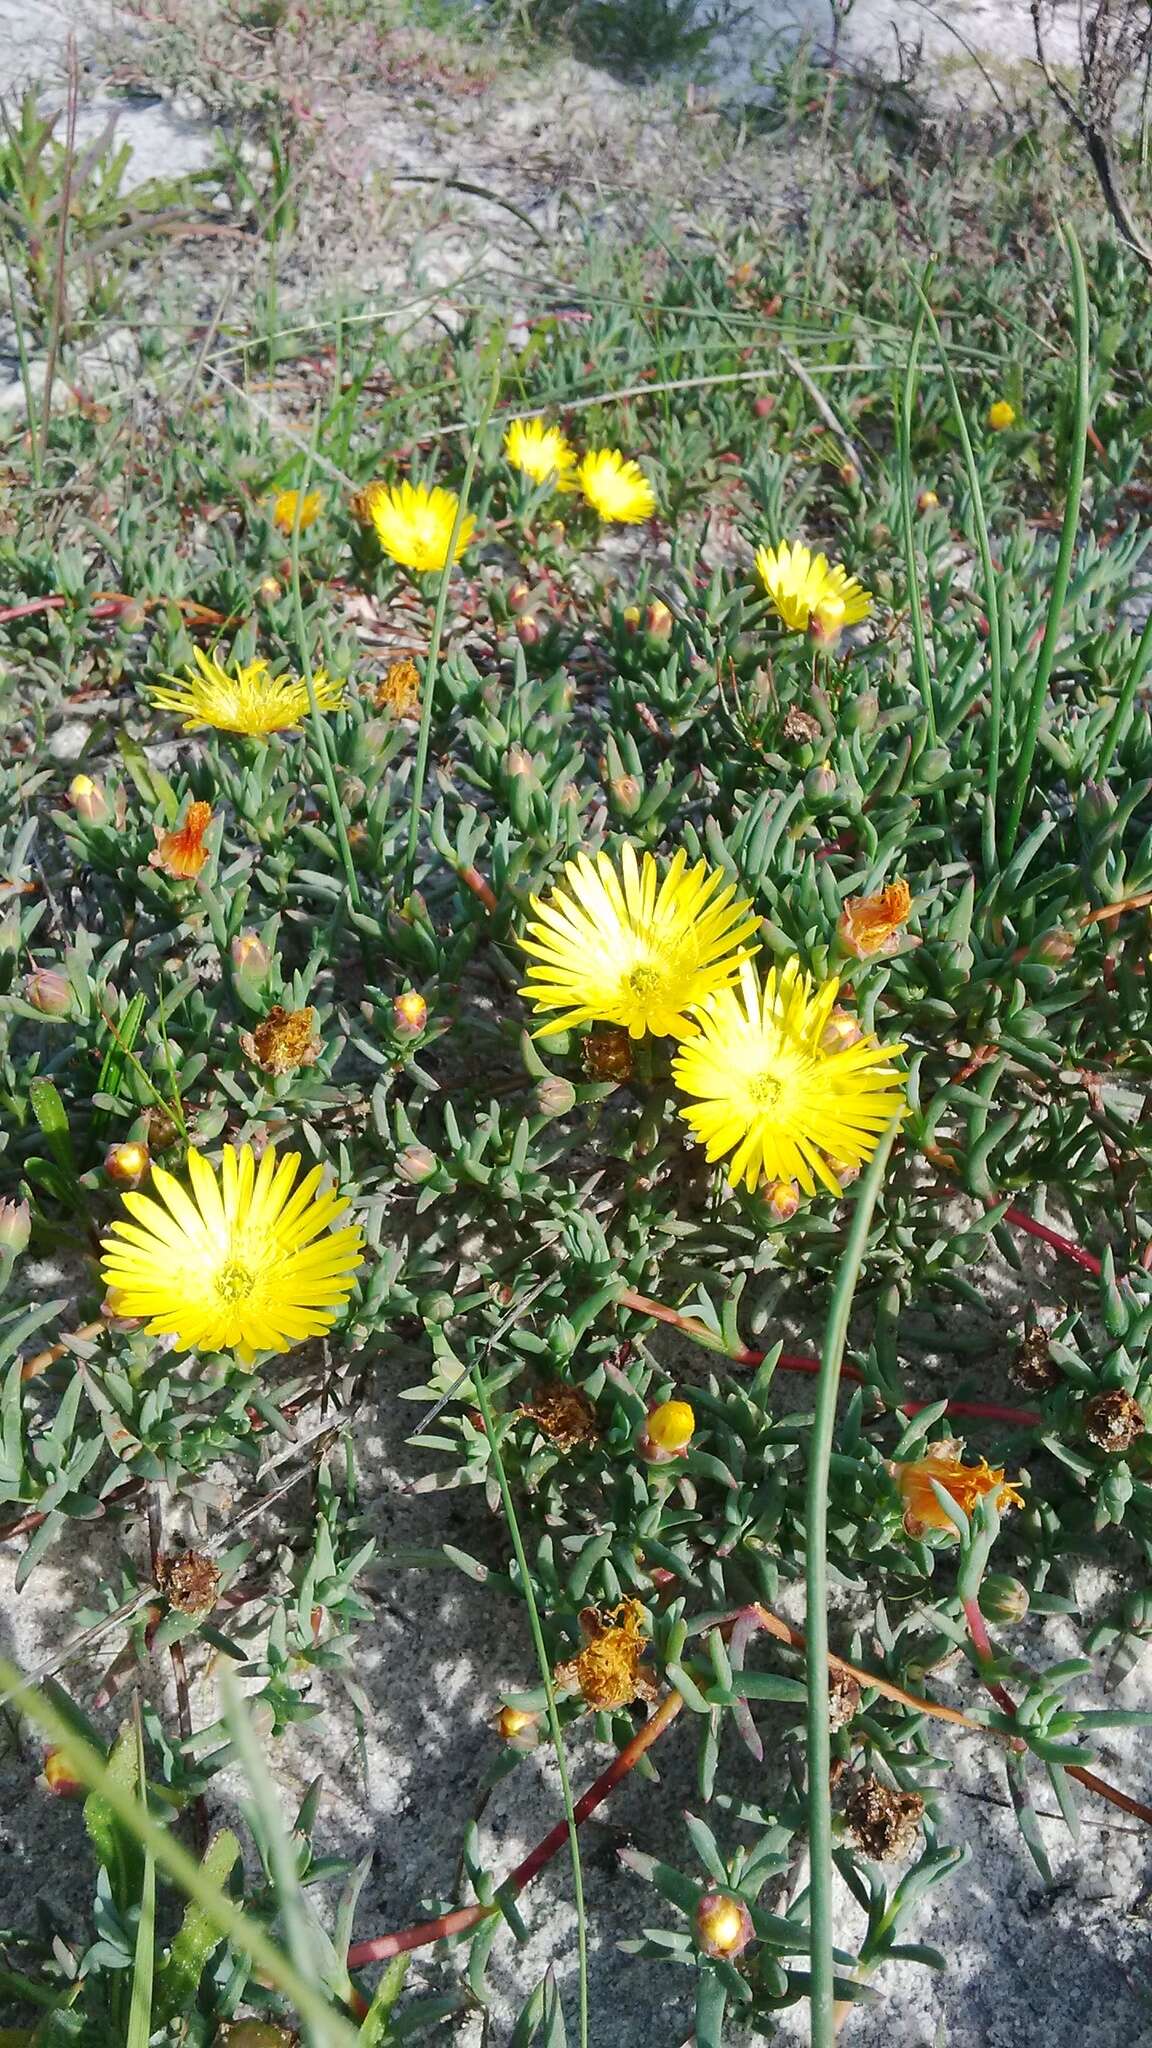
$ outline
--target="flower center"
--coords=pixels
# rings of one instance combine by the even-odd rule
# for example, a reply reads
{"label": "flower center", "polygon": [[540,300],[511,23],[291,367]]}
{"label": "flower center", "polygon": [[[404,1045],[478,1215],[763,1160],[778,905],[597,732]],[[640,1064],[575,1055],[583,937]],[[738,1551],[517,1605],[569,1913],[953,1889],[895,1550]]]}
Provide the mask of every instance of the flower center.
{"label": "flower center", "polygon": [[752,1077],[747,1084],[747,1093],[750,1101],[758,1110],[769,1110],[776,1107],[780,1099],[783,1085],[777,1077],[769,1073],[762,1073]]}
{"label": "flower center", "polygon": [[215,1290],[222,1300],[230,1304],[236,1303],[251,1294],[255,1281],[252,1272],[237,1260],[225,1262],[215,1279]]}
{"label": "flower center", "polygon": [[658,969],[649,964],[639,964],[629,971],[626,978],[627,987],[634,996],[642,999],[650,997],[655,994],[661,985],[662,977]]}

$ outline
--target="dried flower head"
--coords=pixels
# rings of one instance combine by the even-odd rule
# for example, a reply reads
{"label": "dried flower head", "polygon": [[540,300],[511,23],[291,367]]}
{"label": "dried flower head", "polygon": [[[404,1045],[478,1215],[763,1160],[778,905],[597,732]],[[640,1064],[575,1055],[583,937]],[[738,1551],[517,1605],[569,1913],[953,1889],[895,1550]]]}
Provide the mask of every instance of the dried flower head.
{"label": "dried flower head", "polygon": [[835,1667],[829,1675],[829,1727],[834,1732],[850,1725],[861,1705],[862,1693],[859,1682],[848,1672]]}
{"label": "dried flower head", "polygon": [[782,726],[782,736],[786,742],[813,744],[823,737],[823,729],[819,720],[812,714],[796,706],[790,706],[785,715]]}
{"label": "dried flower head", "polygon": [[730,1894],[719,1892],[708,1892],[701,1897],[695,1914],[695,1928],[697,1940],[704,1953],[715,1958],[733,1958],[740,1955],[754,1937],[754,1928],[750,1913],[742,1901]]}
{"label": "dried flower head", "polygon": [[274,523],[283,534],[290,537],[298,525],[301,532],[311,526],[319,516],[323,503],[323,494],[319,490],[306,492],[302,497],[295,489],[286,489],[277,493],[271,503],[271,516]]}
{"label": "dried flower head", "polygon": [[182,824],[175,829],[167,830],[154,826],[157,844],[149,856],[149,864],[161,869],[175,879],[193,879],[199,875],[208,858],[208,849],[204,842],[213,817],[211,806],[202,800],[190,804]]}
{"label": "dried flower head", "polygon": [[1147,1426],[1141,1406],[1132,1396],[1120,1389],[1111,1389],[1098,1394],[1087,1403],[1084,1412],[1085,1433],[1094,1445],[1109,1454],[1124,1453],[1145,1431]]}
{"label": "dried flower head", "polygon": [[910,888],[905,880],[901,879],[872,895],[847,899],[838,926],[840,941],[845,950],[855,958],[861,959],[890,954],[897,949],[901,941],[901,933],[910,913],[912,900]]}
{"label": "dried flower head", "polygon": [[[363,495],[367,510],[383,552],[399,564],[418,573],[433,573],[443,570],[447,562],[459,505],[458,494],[448,489],[402,482],[394,486],[374,485]],[[459,561],[473,536],[476,521],[470,513],[461,520],[451,558]]]}
{"label": "dried flower head", "polygon": [[679,849],[662,881],[651,853],[639,860],[628,841],[621,847],[619,872],[607,854],[581,855],[564,867],[565,884],[544,899],[531,899],[536,916],[520,945],[532,956],[528,982],[521,992],[538,1010],[559,1013],[540,1029],[545,1033],[597,1021],[624,1026],[635,1039],[646,1034],[683,1036],[693,1028],[689,1014],[710,992],[727,986],[749,955],[758,920],[722,872],[701,861],[689,869],[684,851]]}
{"label": "dried flower head", "polygon": [[1061,1375],[1052,1357],[1049,1332],[1038,1324],[1025,1332],[1009,1370],[1009,1376],[1016,1385],[1029,1391],[1038,1392],[1047,1391],[1059,1383]]}
{"label": "dried flower head", "polygon": [[605,448],[587,451],[566,486],[579,490],[588,504],[602,521],[608,523],[639,523],[653,516],[657,508],[652,486],[636,461],[625,458],[618,449]]}
{"label": "dried flower head", "polygon": [[315,1065],[322,1049],[322,1042],[315,1030],[315,1010],[311,1005],[291,1012],[278,1004],[272,1007],[253,1032],[241,1031],[238,1035],[244,1051],[264,1072],[274,1076],[282,1076]]}
{"label": "dried flower head", "polygon": [[955,1439],[941,1439],[931,1445],[923,1457],[898,1462],[889,1466],[904,1504],[904,1525],[910,1535],[919,1536],[931,1528],[955,1534],[955,1526],[933,1489],[939,1485],[967,1515],[985,1495],[996,1494],[998,1510],[1025,1505],[1019,1490],[1006,1482],[1003,1468],[993,1468],[982,1458],[973,1466],[962,1461],[963,1443]]}
{"label": "dried flower head", "polygon": [[533,1421],[540,1432],[561,1452],[566,1452],[583,1443],[594,1443],[599,1436],[593,1404],[584,1390],[561,1381],[557,1381],[540,1388],[532,1403],[523,1405],[519,1411],[522,1416]]}
{"label": "dried flower head", "polygon": [[631,1079],[634,1069],[634,1059],[631,1036],[624,1027],[603,1027],[590,1033],[584,1039],[582,1047],[582,1060],[586,1074],[593,1080],[621,1083]]}
{"label": "dried flower head", "polygon": [[756,568],[761,583],[781,623],[791,631],[812,632],[826,643],[834,642],[844,628],[866,620],[872,609],[872,597],[840,564],[830,565],[825,554],[814,555],[806,545],[784,543],[773,549],[762,546],[756,550]]}
{"label": "dried flower head", "polygon": [[158,1557],[154,1581],[172,1609],[188,1614],[203,1614],[215,1607],[220,1585],[220,1572],[210,1558],[194,1549],[181,1553]]}
{"label": "dried flower head", "polygon": [[626,1599],[605,1613],[589,1607],[581,1612],[580,1623],[586,1645],[577,1657],[555,1669],[556,1684],[565,1689],[579,1689],[588,1704],[597,1709],[613,1709],[629,1705],[636,1697],[652,1698],[656,1690],[649,1673],[640,1667],[646,1643],[643,1604],[635,1599]]}
{"label": "dried flower head", "polygon": [[794,1181],[810,1196],[818,1182],[836,1194],[840,1186],[829,1160],[856,1168],[870,1157],[886,1124],[905,1111],[902,1077],[891,1062],[904,1047],[880,1045],[870,1034],[852,1046],[828,1052],[822,1041],[840,986],[834,979],[815,987],[795,960],[768,972],[762,987],[751,964],[741,966],[739,989],[721,988],[698,1007],[699,1030],[678,1047],[672,1066],[673,1082],[693,1103],[681,1112],[711,1162],[728,1157],[728,1181],[754,1192],[761,1180]]}
{"label": "dried flower head", "polygon": [[542,419],[512,421],[504,437],[504,453],[508,463],[538,484],[559,480],[573,468],[577,460],[576,453],[560,428],[547,425]]}
{"label": "dried flower head", "polygon": [[924,1812],[924,1800],[918,1793],[895,1790],[871,1776],[857,1782],[848,1794],[844,1811],[848,1830],[860,1851],[873,1861],[892,1861],[907,1856],[915,1846]]}
{"label": "dried flower head", "polygon": [[[265,739],[274,732],[298,728],[310,711],[306,681],[291,674],[272,675],[267,661],[260,658],[239,666],[232,675],[218,661],[195,647],[196,671],[188,670],[183,677],[169,677],[172,688],[153,688],[149,693],[155,706],[180,714],[187,732],[207,726],[253,738]],[[316,708],[325,712],[339,709],[343,700],[343,684],[318,670],[312,677]]]}
{"label": "dried flower head", "polygon": [[398,720],[412,715],[419,708],[420,694],[420,674],[415,662],[411,658],[405,657],[391,662],[385,675],[377,685],[374,695],[374,704],[377,709],[387,710]]}

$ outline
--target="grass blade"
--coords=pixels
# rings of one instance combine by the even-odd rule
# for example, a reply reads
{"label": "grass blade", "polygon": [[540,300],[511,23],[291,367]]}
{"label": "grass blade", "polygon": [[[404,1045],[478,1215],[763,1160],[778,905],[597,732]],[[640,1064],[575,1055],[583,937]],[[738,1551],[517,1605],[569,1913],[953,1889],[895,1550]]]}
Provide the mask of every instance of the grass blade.
{"label": "grass blade", "polygon": [[[153,1985],[155,1950],[156,1871],[154,1856],[146,1843],[143,1850],[143,1866],[139,1915],[134,1956],[130,2008],[125,2048],[147,2048],[152,2033]],[[146,1804],[146,1782],[142,1732],[137,1710],[136,1736],[137,1756],[137,1794],[141,1808]]]}

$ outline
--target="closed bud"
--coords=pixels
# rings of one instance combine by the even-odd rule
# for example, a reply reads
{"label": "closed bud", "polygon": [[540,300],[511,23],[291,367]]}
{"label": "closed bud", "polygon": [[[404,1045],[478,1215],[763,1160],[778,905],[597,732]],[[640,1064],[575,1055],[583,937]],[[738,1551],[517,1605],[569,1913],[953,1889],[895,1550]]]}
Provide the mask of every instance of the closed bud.
{"label": "closed bud", "polygon": [[262,980],[267,973],[270,965],[270,953],[256,931],[246,930],[241,932],[233,939],[230,950],[232,964],[236,971],[257,980]]}
{"label": "closed bud", "polygon": [[856,464],[850,462],[846,462],[840,466],[838,474],[841,481],[846,487],[855,487],[860,481],[860,472]]}
{"label": "closed bud", "polygon": [[543,637],[544,631],[539,619],[535,614],[524,612],[517,617],[515,626],[516,636],[522,646],[529,649],[539,644]]}
{"label": "closed bud", "polygon": [[980,1611],[987,1620],[1004,1625],[1021,1621],[1028,1612],[1030,1603],[1028,1590],[1019,1580],[1007,1574],[995,1573],[987,1576],[980,1587],[979,1596]]}
{"label": "closed bud", "polygon": [[53,1796],[62,1798],[84,1796],[87,1790],[85,1784],[77,1775],[64,1750],[55,1746],[45,1753],[41,1782]]}
{"label": "closed bud", "polygon": [[101,784],[86,774],[78,773],[68,787],[68,798],[77,816],[84,822],[91,825],[103,825],[111,816],[111,809]]}
{"label": "closed bud", "polygon": [[842,716],[846,730],[869,734],[876,726],[879,714],[879,699],[875,692],[867,691],[845,704]]}
{"label": "closed bud", "polygon": [[1090,780],[1083,783],[1077,807],[1080,821],[1087,829],[1097,829],[1117,810],[1117,800],[1107,781]]}
{"label": "closed bud", "polygon": [[639,809],[643,798],[642,785],[636,777],[630,774],[624,774],[610,780],[608,787],[613,809],[627,818],[634,816]]}
{"label": "closed bud", "polygon": [[775,408],[775,400],[773,396],[766,394],[760,394],[753,401],[753,410],[756,417],[762,419],[769,417]]}
{"label": "closed bud", "polygon": [[732,1958],[741,1954],[753,1938],[754,1930],[750,1914],[743,1902],[729,1894],[710,1891],[701,1897],[696,1911],[695,1927],[698,1943],[707,1955],[718,1958]]}
{"label": "closed bud", "polygon": [[812,767],[805,776],[804,787],[805,795],[812,801],[820,801],[831,797],[837,789],[837,777],[829,762],[825,761]]}
{"label": "closed bud", "polygon": [[149,1172],[150,1156],[147,1145],[142,1142],[130,1140],[111,1145],[105,1154],[104,1165],[105,1175],[118,1184],[135,1188]]}
{"label": "closed bud", "polygon": [[796,1214],[800,1204],[800,1193],[795,1181],[788,1179],[765,1181],[761,1191],[761,1201],[773,1220],[786,1221]]}
{"label": "closed bud", "polygon": [[932,786],[939,782],[948,771],[951,764],[951,758],[948,749],[944,747],[928,748],[919,758],[917,765],[917,773],[920,781],[928,786]]}
{"label": "closed bud", "polygon": [[1039,961],[1052,965],[1062,965],[1076,953],[1077,943],[1073,935],[1064,930],[1053,930],[1042,937],[1034,947],[1034,957]]}
{"label": "closed bud", "polygon": [[830,1156],[828,1162],[830,1168],[840,1188],[845,1189],[854,1183],[859,1177],[860,1167]]}
{"label": "closed bud", "polygon": [[918,495],[916,502],[917,509],[922,515],[939,508],[940,501],[937,493],[930,489],[924,489]]}
{"label": "closed bud", "polygon": [[639,606],[634,604],[625,608],[622,616],[625,629],[628,633],[634,635],[638,633],[640,629],[642,613]]}
{"label": "closed bud", "polygon": [[576,1090],[568,1080],[561,1076],[549,1076],[538,1083],[534,1092],[536,1104],[540,1114],[549,1117],[556,1117],[568,1114],[576,1104]]}
{"label": "closed bud", "polygon": [[6,1199],[0,1201],[0,1251],[16,1257],[27,1248],[31,1230],[30,1208],[27,1201],[16,1202]]}
{"label": "closed bud", "polygon": [[436,1156],[424,1146],[414,1145],[406,1148],[400,1154],[395,1167],[400,1178],[413,1185],[418,1185],[426,1181],[436,1172],[438,1164]]}
{"label": "closed bud", "polygon": [[663,1463],[680,1456],[690,1444],[695,1428],[695,1415],[690,1403],[677,1398],[649,1407],[646,1419],[637,1441],[637,1451],[648,1463]]}
{"label": "closed bud", "polygon": [[281,582],[273,575],[269,574],[262,578],[258,586],[258,594],[263,602],[270,604],[279,600],[284,595],[284,588]]}
{"label": "closed bud", "polygon": [[503,1741],[512,1747],[522,1750],[535,1749],[540,1739],[540,1714],[506,1705],[497,1712],[490,1724]]}
{"label": "closed bud", "polygon": [[662,601],[657,599],[650,602],[645,611],[644,620],[646,632],[654,638],[665,640],[669,638],[672,632],[674,621],[671,609]]}
{"label": "closed bud", "polygon": [[418,991],[408,990],[397,996],[392,1003],[392,1022],[394,1031],[401,1037],[415,1037],[424,1031],[428,1019],[428,1010],[425,998]]}
{"label": "closed bud", "polygon": [[517,613],[523,612],[527,607],[531,598],[531,589],[525,581],[516,581],[508,588],[507,599],[510,610]]}
{"label": "closed bud", "polygon": [[863,1034],[857,1018],[843,1008],[835,1007],[830,1014],[821,1036],[821,1050],[828,1052],[843,1051],[859,1043]]}
{"label": "closed bud", "polygon": [[51,1016],[65,1016],[73,1008],[73,994],[71,986],[65,975],[55,969],[40,967],[27,976],[24,983],[24,995],[27,1002],[43,1014]]}
{"label": "closed bud", "polygon": [[421,1298],[418,1305],[420,1315],[425,1322],[435,1325],[440,1325],[448,1322],[456,1312],[455,1298],[446,1291],[438,1291]]}
{"label": "closed bud", "polygon": [[513,744],[506,752],[504,763],[505,772],[511,777],[526,777],[534,774],[534,767],[531,755],[520,744]]}

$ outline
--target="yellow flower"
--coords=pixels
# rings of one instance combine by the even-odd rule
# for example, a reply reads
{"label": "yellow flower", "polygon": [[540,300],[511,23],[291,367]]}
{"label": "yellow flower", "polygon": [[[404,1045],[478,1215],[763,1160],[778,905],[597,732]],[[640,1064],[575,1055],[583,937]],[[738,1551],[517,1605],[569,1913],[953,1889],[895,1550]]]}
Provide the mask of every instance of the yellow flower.
{"label": "yellow flower", "polygon": [[934,1528],[955,1534],[955,1526],[933,1490],[934,1481],[969,1515],[981,1497],[993,1492],[998,1493],[997,1507],[1024,1506],[1021,1494],[1005,1480],[1004,1468],[991,1468],[983,1458],[975,1466],[962,1463],[963,1442],[946,1438],[933,1443],[922,1458],[900,1462],[890,1467],[904,1505],[904,1525],[912,1536]]}
{"label": "yellow flower", "polygon": [[777,548],[758,547],[755,558],[757,571],[764,589],[782,623],[791,631],[809,631],[826,642],[835,639],[843,627],[856,624],[868,617],[873,606],[870,594],[839,564],[830,566],[824,553],[814,556],[806,545],[783,543]]}
{"label": "yellow flower", "polygon": [[257,1167],[251,1147],[223,1149],[221,1179],[205,1156],[193,1151],[187,1156],[191,1193],[163,1168],[153,1167],[152,1184],[158,1198],[127,1192],[122,1199],[133,1221],[114,1223],[103,1243],[102,1275],[122,1316],[144,1318],[150,1334],[173,1336],[182,1350],[215,1352],[234,1349],[246,1364],[259,1352],[281,1352],[329,1330],[348,1298],[361,1260],[362,1235],[357,1227],[329,1228],[347,1208],[347,1200],[331,1189],[320,1193],[323,1168],[316,1165],[297,1184],[300,1156],[290,1153],[278,1162],[274,1146],[267,1147]]}
{"label": "yellow flower", "polygon": [[[210,725],[219,730],[262,738],[276,731],[291,729],[301,724],[310,709],[306,682],[291,674],[273,676],[263,658],[241,665],[232,676],[220,663],[197,648],[193,650],[198,672],[188,671],[183,678],[169,677],[173,689],[152,688],[151,701],[159,708],[172,710],[184,717],[186,732]],[[343,685],[320,670],[312,678],[318,709],[328,711],[341,708]]]}
{"label": "yellow flower", "polygon": [[859,959],[889,954],[899,946],[901,931],[909,916],[912,900],[910,888],[902,878],[872,896],[848,898],[838,924],[840,940],[846,950]]}
{"label": "yellow flower", "polygon": [[892,1117],[904,1113],[902,1078],[890,1062],[903,1046],[882,1046],[869,1035],[846,1047],[827,1047],[823,1040],[840,984],[832,979],[815,988],[794,960],[768,973],[762,988],[752,965],[741,966],[739,990],[728,986],[710,995],[702,1006],[698,1031],[680,1046],[671,1066],[675,1086],[698,1101],[681,1112],[712,1162],[730,1154],[729,1184],[754,1190],[762,1179],[795,1181],[811,1196],[818,1181],[838,1195],[837,1171],[863,1164]]}
{"label": "yellow flower", "polygon": [[[419,573],[441,571],[446,564],[459,502],[457,494],[442,487],[415,486],[406,480],[395,486],[372,485],[364,495],[366,507],[383,551],[394,561]],[[453,558],[460,559],[474,532],[475,519],[467,514],[461,522]]]}
{"label": "yellow flower", "polygon": [[656,499],[651,486],[636,461],[627,459],[616,449],[589,450],[579,462],[569,487],[579,490],[603,522],[638,523],[652,516],[656,510]]}
{"label": "yellow flower", "polygon": [[998,399],[990,405],[986,417],[987,426],[994,432],[1001,432],[1010,428],[1016,423],[1017,415],[1014,407],[1008,400]]}
{"label": "yellow flower", "polygon": [[526,474],[533,482],[540,483],[559,478],[574,467],[577,454],[559,428],[545,425],[542,420],[516,421],[511,423],[504,437],[504,453],[509,464]]}
{"label": "yellow flower", "polygon": [[684,1451],[690,1443],[695,1430],[695,1415],[691,1404],[681,1399],[671,1399],[649,1408],[643,1431],[647,1443],[661,1453],[674,1456]]}
{"label": "yellow flower", "polygon": [[310,491],[301,498],[295,490],[285,489],[276,494],[271,507],[271,516],[274,523],[285,535],[290,536],[295,529],[297,518],[297,506],[299,501],[299,528],[302,533],[318,518],[323,502],[323,494],[319,491]]}
{"label": "yellow flower", "polygon": [[736,898],[736,887],[702,860],[689,870],[683,849],[677,852],[662,882],[650,852],[638,863],[634,846],[626,842],[621,849],[619,874],[606,852],[593,859],[582,853],[564,869],[566,883],[545,900],[531,899],[537,918],[520,944],[534,958],[523,994],[538,1010],[562,1013],[538,1035],[596,1021],[622,1026],[636,1039],[645,1034],[684,1036],[694,1028],[687,1012],[730,982],[754,949],[746,944],[758,927],[748,901]]}

